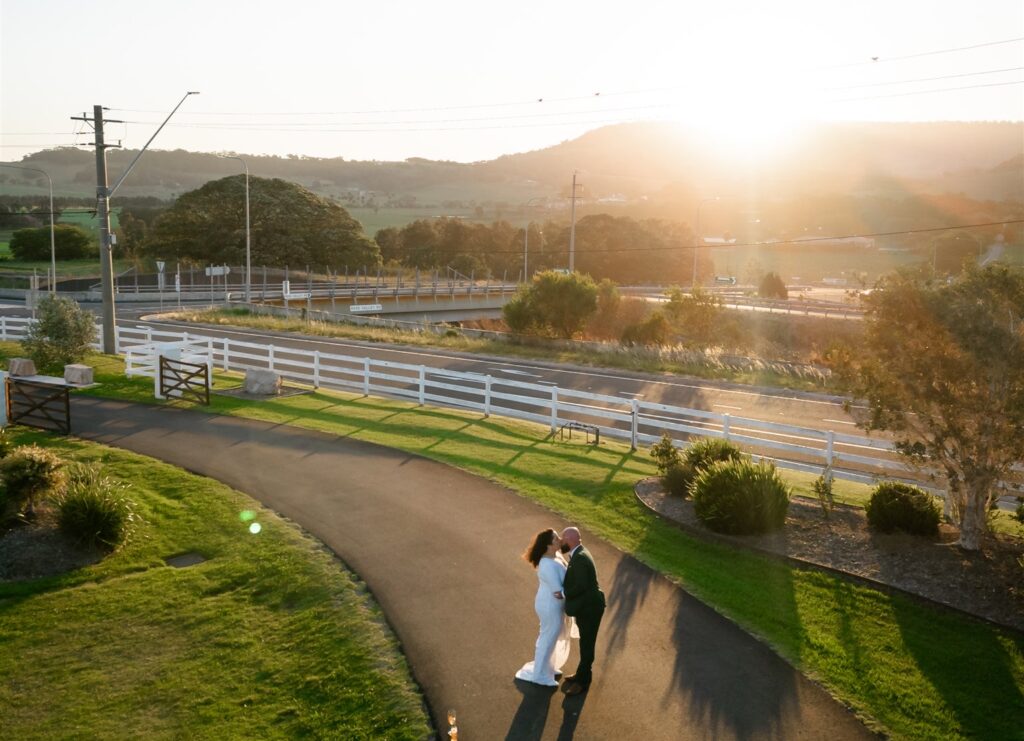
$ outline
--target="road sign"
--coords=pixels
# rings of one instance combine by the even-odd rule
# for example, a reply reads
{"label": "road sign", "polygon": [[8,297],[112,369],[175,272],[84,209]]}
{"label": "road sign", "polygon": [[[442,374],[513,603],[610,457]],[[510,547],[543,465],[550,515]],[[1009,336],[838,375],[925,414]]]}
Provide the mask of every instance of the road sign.
{"label": "road sign", "polygon": [[205,268],[205,274],[210,277],[217,276],[227,276],[230,272],[230,267],[226,266],[213,266]]}
{"label": "road sign", "polygon": [[715,276],[715,284],[731,285],[735,285],[737,281],[735,276]]}
{"label": "road sign", "polygon": [[164,271],[165,265],[165,261],[159,261],[159,260],[154,263],[157,265],[158,273],[163,273]]}
{"label": "road sign", "polygon": [[361,305],[351,305],[349,309],[351,313],[366,313],[381,312],[384,307],[380,304],[365,304]]}

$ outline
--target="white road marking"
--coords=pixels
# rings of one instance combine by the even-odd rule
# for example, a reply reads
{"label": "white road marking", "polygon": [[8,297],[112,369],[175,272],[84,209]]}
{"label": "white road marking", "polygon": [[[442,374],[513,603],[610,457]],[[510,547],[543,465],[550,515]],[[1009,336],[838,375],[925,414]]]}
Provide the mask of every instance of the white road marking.
{"label": "white road marking", "polygon": [[740,410],[743,408],[741,407],[733,406],[721,404],[714,404],[711,406],[716,407],[717,407],[736,410]]}
{"label": "white road marking", "polygon": [[500,368],[491,366],[490,370],[501,373],[520,376],[524,376],[538,378],[542,377],[541,375],[519,370],[504,368]]}
{"label": "white road marking", "polygon": [[856,424],[855,422],[844,420],[828,419],[824,419],[821,421],[826,422],[840,424],[851,425],[855,426]]}

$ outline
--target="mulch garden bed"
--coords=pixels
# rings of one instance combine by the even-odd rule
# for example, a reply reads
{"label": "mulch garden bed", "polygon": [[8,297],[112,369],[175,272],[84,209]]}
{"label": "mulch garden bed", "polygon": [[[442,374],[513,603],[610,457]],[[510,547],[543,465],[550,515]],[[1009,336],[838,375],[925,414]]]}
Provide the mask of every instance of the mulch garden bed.
{"label": "mulch garden bed", "polygon": [[958,534],[956,528],[943,524],[937,539],[901,534],[879,534],[868,529],[864,509],[838,504],[826,520],[818,501],[797,497],[791,499],[785,526],[777,532],[756,536],[729,536],[713,533],[697,521],[691,500],[666,495],[657,477],[640,480],[635,487],[637,497],[654,512],[701,536],[839,571],[886,585],[1019,630],[1024,630],[1024,540],[1007,536],[991,536],[979,552],[967,552],[957,546]]}

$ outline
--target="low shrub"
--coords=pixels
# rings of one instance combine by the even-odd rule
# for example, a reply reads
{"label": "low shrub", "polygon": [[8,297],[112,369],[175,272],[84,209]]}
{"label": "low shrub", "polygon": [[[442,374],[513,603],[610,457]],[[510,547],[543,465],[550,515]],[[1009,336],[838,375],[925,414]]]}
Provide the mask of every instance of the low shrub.
{"label": "low shrub", "polygon": [[663,433],[660,441],[651,447],[650,455],[654,458],[660,474],[665,475],[669,469],[676,467],[682,462],[679,453],[668,433]]}
{"label": "low shrub", "polygon": [[661,479],[664,490],[670,495],[684,498],[689,495],[689,488],[696,472],[691,468],[684,464],[677,464],[666,469]]}
{"label": "low shrub", "polygon": [[65,461],[53,452],[35,445],[20,446],[0,461],[0,481],[2,481],[2,495],[0,495],[0,510],[5,519],[23,514],[32,514],[36,503],[41,496],[59,493],[65,484],[65,475],[63,469]]}
{"label": "low shrub", "polygon": [[756,464],[748,460],[731,460],[714,463],[697,474],[690,489],[694,501],[695,513],[704,525],[716,532],[741,535],[763,533],[778,529],[784,524],[791,490],[782,480],[773,464],[762,462]]}
{"label": "low shrub", "polygon": [[874,489],[866,506],[867,519],[870,527],[880,532],[889,533],[899,530],[906,533],[920,535],[936,535],[941,517],[940,509],[932,496],[918,487],[898,482],[883,482]]}
{"label": "low shrub", "polygon": [[703,438],[691,444],[683,451],[682,462],[698,472],[717,462],[740,461],[744,459],[744,454],[736,445],[724,439],[716,438]]}
{"label": "low shrub", "polygon": [[58,499],[58,526],[62,532],[80,544],[112,550],[124,541],[135,518],[132,505],[125,495],[127,485],[102,475],[98,467],[80,466],[69,477],[65,493]]}

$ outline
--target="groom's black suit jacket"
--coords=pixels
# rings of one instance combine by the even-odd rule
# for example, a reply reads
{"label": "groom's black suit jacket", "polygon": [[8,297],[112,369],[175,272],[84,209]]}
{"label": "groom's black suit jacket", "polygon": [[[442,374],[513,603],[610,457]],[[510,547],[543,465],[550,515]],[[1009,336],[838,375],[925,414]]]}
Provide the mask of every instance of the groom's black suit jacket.
{"label": "groom's black suit jacket", "polygon": [[605,609],[605,597],[599,586],[594,562],[588,551],[581,545],[572,556],[568,565],[563,584],[563,594],[565,598],[565,613],[570,616],[600,615]]}

